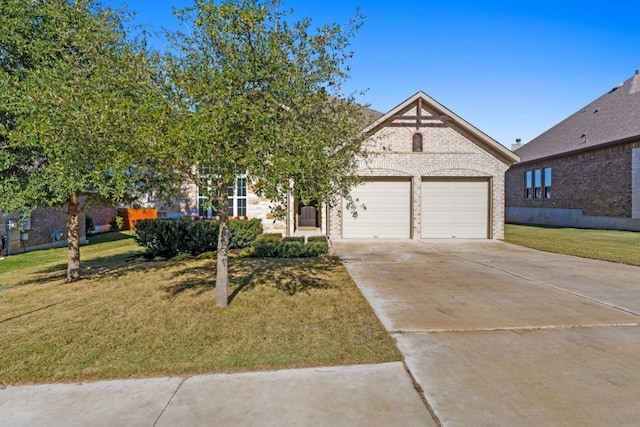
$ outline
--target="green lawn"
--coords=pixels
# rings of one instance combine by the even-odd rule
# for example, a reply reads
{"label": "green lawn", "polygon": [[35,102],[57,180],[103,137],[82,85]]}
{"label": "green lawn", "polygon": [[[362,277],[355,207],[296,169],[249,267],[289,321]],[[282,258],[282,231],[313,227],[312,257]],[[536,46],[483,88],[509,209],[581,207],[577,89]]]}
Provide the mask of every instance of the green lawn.
{"label": "green lawn", "polygon": [[216,309],[214,300],[215,262],[210,259],[179,261],[145,261],[139,257],[141,251],[127,234],[110,234],[97,237],[81,249],[84,280],[71,284],[65,283],[66,249],[56,249],[9,256],[0,263],[0,385],[224,372],[393,361],[401,360],[401,356],[337,257],[294,260],[230,258],[231,302],[227,309]]}
{"label": "green lawn", "polygon": [[504,241],[540,250],[614,262],[640,266],[640,232],[563,228],[506,224]]}

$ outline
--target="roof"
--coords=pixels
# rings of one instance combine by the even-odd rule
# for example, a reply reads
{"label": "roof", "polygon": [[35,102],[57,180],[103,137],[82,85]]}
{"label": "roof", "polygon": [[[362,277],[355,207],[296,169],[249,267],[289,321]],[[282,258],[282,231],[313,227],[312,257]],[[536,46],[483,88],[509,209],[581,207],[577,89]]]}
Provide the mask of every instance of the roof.
{"label": "roof", "polygon": [[635,138],[640,139],[640,69],[634,76],[610,90],[602,96],[521,147],[515,150],[523,162],[579,151],[583,151],[606,144],[629,141]]}
{"label": "roof", "polygon": [[[476,139],[490,151],[498,155],[508,162],[513,163],[518,161],[519,157],[501,144],[478,129],[465,120],[460,117],[440,103],[423,92],[421,90],[388,112],[377,119],[364,130],[366,132],[371,132],[378,128],[388,125],[392,122],[397,121],[408,127],[415,126],[415,121],[411,122],[398,117],[415,104],[420,102],[421,107],[431,112],[432,116],[426,116],[420,118],[426,121],[439,123],[443,125],[447,122],[452,122]],[[413,120],[415,116],[407,116],[407,119]]]}

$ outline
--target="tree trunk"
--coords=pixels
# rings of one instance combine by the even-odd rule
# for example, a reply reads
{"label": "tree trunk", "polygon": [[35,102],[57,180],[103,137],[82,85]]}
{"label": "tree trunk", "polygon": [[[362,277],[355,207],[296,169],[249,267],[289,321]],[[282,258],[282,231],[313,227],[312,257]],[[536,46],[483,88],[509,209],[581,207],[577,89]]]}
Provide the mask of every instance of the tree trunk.
{"label": "tree trunk", "polygon": [[226,307],[228,304],[228,253],[230,237],[229,219],[228,212],[228,190],[227,183],[224,182],[219,185],[218,209],[219,221],[219,232],[217,250],[216,279],[216,307]]}
{"label": "tree trunk", "polygon": [[67,202],[67,225],[68,247],[68,257],[67,280],[69,282],[73,282],[79,280],[81,277],[80,264],[80,223],[81,211],[79,198],[77,194],[73,194]]}

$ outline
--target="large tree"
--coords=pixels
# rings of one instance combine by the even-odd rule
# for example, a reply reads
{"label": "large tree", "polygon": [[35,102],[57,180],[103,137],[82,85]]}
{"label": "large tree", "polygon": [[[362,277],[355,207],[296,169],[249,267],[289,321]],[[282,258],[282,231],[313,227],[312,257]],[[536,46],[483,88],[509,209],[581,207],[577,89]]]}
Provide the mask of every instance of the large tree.
{"label": "large tree", "polygon": [[0,190],[3,195],[0,210],[31,209],[38,207],[61,207],[67,215],[68,245],[68,282],[81,278],[79,236],[81,215],[93,202],[116,203],[142,189],[151,179],[162,180],[158,165],[160,161],[153,153],[161,153],[159,131],[162,127],[165,108],[160,85],[154,83],[157,77],[144,45],[129,38],[124,26],[126,11],[104,8],[92,0],[6,0],[0,9],[0,140],[2,151],[0,155]]}
{"label": "large tree", "polygon": [[[216,305],[224,308],[228,302],[228,255],[229,233],[227,208],[228,184],[234,182],[238,174],[247,173],[255,192],[273,201],[275,211],[286,205],[291,195],[307,203],[312,201],[334,205],[342,197],[348,197],[349,190],[356,181],[357,156],[363,156],[362,111],[351,96],[343,96],[341,87],[348,77],[347,60],[353,55],[347,50],[351,39],[363,19],[358,13],[347,25],[330,24],[314,27],[310,18],[294,22],[290,12],[280,12],[281,6],[277,0],[230,0],[226,1],[196,0],[193,6],[177,12],[189,31],[168,34],[174,49],[166,58],[166,68],[177,119],[173,135],[178,144],[183,170],[194,172],[191,176],[200,187],[212,186],[217,202],[220,225],[216,273]],[[203,165],[209,173],[200,173]]]}

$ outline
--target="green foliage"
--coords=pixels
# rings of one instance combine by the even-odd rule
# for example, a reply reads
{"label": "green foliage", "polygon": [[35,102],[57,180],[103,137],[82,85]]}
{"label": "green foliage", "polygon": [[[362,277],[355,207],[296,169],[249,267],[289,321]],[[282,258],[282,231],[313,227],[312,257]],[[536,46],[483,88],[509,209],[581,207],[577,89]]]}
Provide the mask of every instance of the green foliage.
{"label": "green foliage", "polygon": [[310,257],[316,257],[320,255],[327,254],[328,252],[328,244],[325,238],[325,242],[317,241],[309,241],[305,246],[304,251],[304,255]]}
{"label": "green foliage", "polygon": [[279,233],[265,233],[259,235],[256,239],[253,244],[253,251],[255,257],[277,257],[278,253],[278,247],[282,239],[282,235]]}
{"label": "green foliage", "polygon": [[111,228],[109,229],[112,231],[118,231],[122,230],[124,223],[124,219],[120,216],[115,216],[109,223]]}
{"label": "green foliage", "polygon": [[217,247],[218,231],[218,223],[214,221],[204,221],[161,219],[147,219],[136,222],[135,239],[137,244],[145,248],[149,257],[153,258],[157,257],[170,258],[174,257],[181,253],[186,253],[194,256],[207,251],[215,251]]}
{"label": "green foliage", "polygon": [[[216,251],[218,242],[219,222],[210,220],[166,219],[148,219],[136,221],[135,239],[138,245],[145,247],[149,257],[153,258],[157,257],[172,258],[182,253],[189,254],[195,256]],[[250,246],[258,234],[256,231],[261,228],[260,220],[233,220],[231,240],[234,244],[233,248],[240,248]],[[237,233],[241,236],[237,239],[233,233]]]}
{"label": "green foliage", "polygon": [[302,256],[304,252],[304,244],[298,240],[282,240],[278,246],[278,256],[282,258],[297,258]]}
{"label": "green foliage", "polygon": [[104,8],[95,0],[59,0],[37,1],[6,0],[0,8],[0,163],[0,194],[12,194],[11,198],[0,198],[0,210],[11,211],[17,208],[53,207],[66,208],[72,237],[69,242],[69,281],[79,279],[79,217],[96,201],[110,203],[133,198],[173,175],[163,145],[167,111],[166,98],[156,80],[158,75],[142,39],[130,40],[125,29],[126,11]]}
{"label": "green foliage", "polygon": [[328,241],[326,236],[309,236],[307,239],[307,243],[305,246],[305,256],[312,257],[323,255],[328,253]]}
{"label": "green foliage", "polygon": [[262,232],[262,224],[260,219],[256,218],[253,218],[249,220],[233,219],[229,221],[230,230],[231,232],[229,248],[242,248],[249,247]]}
{"label": "green foliage", "polygon": [[316,236],[308,238],[308,243],[305,244],[305,238],[297,236],[295,237],[283,237],[278,233],[266,233],[258,236],[253,245],[253,256],[258,257],[275,257],[286,258],[309,257],[315,257],[328,253],[328,243],[325,236]]}
{"label": "green foliage", "polygon": [[[352,98],[342,95],[341,87],[348,77],[349,42],[363,21],[358,13],[347,25],[329,24],[313,28],[309,18],[294,22],[291,12],[282,12],[280,0],[199,0],[192,6],[176,12],[190,31],[168,34],[173,50],[163,58],[167,79],[167,93],[174,108],[171,133],[178,153],[175,157],[189,165],[206,165],[213,172],[206,176],[193,176],[193,168],[182,168],[199,186],[217,189],[220,211],[224,212],[226,182],[232,182],[238,173],[249,173],[255,193],[272,201],[276,212],[281,212],[292,192],[306,204],[312,200],[334,206],[342,196],[349,200],[349,191],[354,182],[359,158],[365,155],[362,144],[366,136],[361,131],[364,126],[362,110]],[[216,277],[217,305],[226,306],[227,275],[219,271]],[[256,254],[273,253],[272,244],[260,241],[254,247]],[[218,252],[222,266],[227,252],[222,250]]]}

